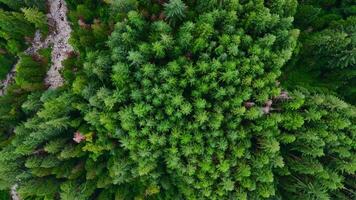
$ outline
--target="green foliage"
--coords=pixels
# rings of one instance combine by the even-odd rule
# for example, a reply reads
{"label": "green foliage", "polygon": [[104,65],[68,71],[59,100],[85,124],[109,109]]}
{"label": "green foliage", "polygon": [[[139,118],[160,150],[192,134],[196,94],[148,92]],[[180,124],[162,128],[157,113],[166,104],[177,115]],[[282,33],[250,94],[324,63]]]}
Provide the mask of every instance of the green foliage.
{"label": "green foliage", "polygon": [[6,79],[6,75],[12,68],[15,62],[17,54],[18,54],[25,49],[25,36],[32,36],[34,31],[34,27],[26,21],[22,13],[10,11],[12,9],[17,10],[21,8],[16,6],[22,6],[22,1],[8,1],[2,0],[0,3],[0,80]]}
{"label": "green foliage", "polygon": [[47,6],[46,8],[47,2],[46,0],[24,0],[25,3],[27,7],[32,8],[38,9],[39,11],[46,12]]}
{"label": "green foliage", "polygon": [[169,2],[164,5],[165,9],[164,9],[166,17],[171,21],[183,20],[181,19],[183,19],[185,15],[185,11],[187,8],[185,4],[182,0],[169,0]]}
{"label": "green foliage", "polygon": [[[33,113],[33,110],[31,110],[32,104],[24,105],[24,110],[21,109],[22,105],[26,100],[28,95],[32,92],[36,92],[40,91],[44,89],[43,80],[46,72],[48,61],[44,56],[41,63],[36,61],[31,57],[26,55],[21,55],[19,61],[16,66],[16,73],[14,82],[9,85],[6,90],[7,91],[6,95],[0,97],[0,145],[4,141],[6,145],[8,139],[11,139],[12,135],[10,134],[19,121],[25,118],[26,114],[24,113]],[[38,99],[39,94],[33,95]]]}
{"label": "green foliage", "polygon": [[289,88],[294,88],[296,84],[311,90],[325,92],[333,92],[349,102],[354,103],[356,99],[356,91],[354,86],[356,82],[356,73],[355,69],[356,61],[356,40],[352,38],[356,32],[355,26],[356,22],[355,14],[351,10],[356,8],[356,6],[352,1],[345,0],[341,1],[328,1],[308,1],[300,4],[296,18],[296,25],[302,29],[302,35],[300,51],[295,56],[292,63],[287,66],[285,76],[285,86]]}
{"label": "green foliage", "polygon": [[35,110],[38,106],[36,102],[39,97],[41,93],[35,93],[29,96],[29,100],[27,104],[23,104],[26,100],[28,95],[32,92],[36,92],[40,91],[44,89],[43,80],[47,67],[46,63],[41,63],[35,62],[32,58],[28,56],[22,55],[20,60],[16,67],[16,74],[14,83],[10,84],[7,88],[7,92],[4,96],[0,96],[0,148],[2,148],[8,144],[12,139],[12,132],[16,125],[22,120],[26,119],[26,115],[31,116],[34,114]]}
{"label": "green foliage", "polygon": [[[281,194],[286,199],[351,199],[354,195],[354,187],[355,181],[353,177],[356,170],[355,149],[354,141],[355,141],[356,108],[349,105],[334,96],[312,95],[308,94],[299,112],[291,111],[305,122],[301,125],[294,123],[297,129],[291,128],[282,123],[283,128],[289,129],[281,132],[281,136],[286,135],[294,138],[293,142],[282,140],[282,155],[285,162],[285,169],[276,172],[281,174],[279,187],[282,189]],[[290,119],[285,117],[283,120],[290,124]],[[336,198],[342,193],[345,198]]]}
{"label": "green foliage", "polygon": [[26,20],[35,25],[36,28],[39,29],[46,35],[48,31],[47,20],[47,18],[45,14],[40,11],[36,8],[22,8],[21,11],[23,12],[26,19]]}
{"label": "green foliage", "polygon": [[15,76],[16,87],[18,87],[24,90],[29,91],[41,89],[43,86],[42,79],[43,81],[46,73],[47,66],[38,62],[34,61],[32,57],[26,55],[22,55],[16,67],[16,78]]}
{"label": "green foliage", "polygon": [[[14,11],[20,11],[22,7],[23,8],[26,7],[37,8],[42,11],[45,11],[46,7],[46,0],[0,0],[0,7],[4,7],[6,11],[8,9]],[[3,6],[4,5],[6,6]]]}
{"label": "green foliage", "polygon": [[[69,18],[72,22],[74,29],[71,35],[70,44],[79,52],[86,53],[86,49],[99,49],[106,48],[106,41],[109,34],[112,28],[108,26],[106,22],[101,20],[106,20],[111,12],[114,15],[115,12],[107,5],[103,6],[103,1],[99,0],[93,1],[88,1],[84,3],[74,2],[66,2],[70,5],[72,4],[73,9],[70,10],[69,14]],[[85,27],[81,26],[80,27],[80,23],[85,23]],[[97,16],[101,17],[93,18]]]}
{"label": "green foliage", "polygon": [[11,69],[14,61],[13,60],[11,56],[7,55],[1,55],[0,53],[0,80],[4,80],[5,79],[7,74]]}
{"label": "green foliage", "polygon": [[26,21],[25,16],[21,14],[16,12],[12,12],[4,11],[0,8],[0,32],[1,37],[7,40],[10,39],[16,39],[23,40],[25,35],[32,35],[34,32],[34,28]]}
{"label": "green foliage", "polygon": [[20,10],[21,7],[25,6],[25,2],[22,0],[0,0],[0,4],[1,3],[5,5],[10,9],[16,10]]}
{"label": "green foliage", "polygon": [[0,194],[0,199],[3,200],[9,200],[10,198],[9,191],[2,191],[1,189]]}
{"label": "green foliage", "polygon": [[[16,130],[17,135],[28,133],[26,137],[14,139],[13,143],[20,160],[26,160],[27,168],[31,168],[30,176],[53,176],[67,178],[75,176],[78,182],[69,184],[58,180],[62,190],[61,194],[63,198],[70,198],[71,192],[75,187],[88,184],[94,184],[94,189],[103,188],[108,196],[113,186],[115,190],[131,192],[119,194],[125,199],[147,197],[166,199],[174,198],[173,194],[178,194],[177,198],[193,199],[200,196],[210,199],[246,196],[253,197],[268,197],[274,195],[272,168],[274,164],[268,161],[259,165],[253,165],[261,159],[273,160],[278,158],[279,144],[273,137],[279,132],[273,127],[269,135],[264,136],[254,131],[270,127],[274,122],[263,124],[265,116],[258,106],[248,111],[244,106],[244,101],[255,100],[261,106],[277,92],[272,92],[275,82],[273,78],[267,79],[260,76],[265,70],[276,78],[283,63],[290,57],[297,37],[290,28],[291,22],[288,17],[261,19],[251,13],[265,14],[278,16],[278,12],[272,13],[260,3],[255,9],[248,2],[231,7],[235,2],[230,2],[225,5],[216,4],[220,9],[206,8],[196,15],[186,15],[187,22],[180,24],[175,22],[170,24],[161,19],[151,23],[151,18],[146,18],[135,8],[124,15],[125,19],[118,22],[108,42],[109,50],[88,53],[83,67],[84,73],[74,81],[73,89],[83,100],[72,104],[67,95],[61,95],[52,100],[44,101],[44,107],[38,112],[37,117],[27,122]],[[93,183],[83,180],[83,168],[78,175],[60,171],[55,166],[45,170],[38,164],[31,164],[27,157],[44,143],[52,144],[47,148],[64,165],[77,170],[78,161],[89,164],[84,169]],[[197,10],[205,3],[189,4],[184,5],[181,1],[172,1],[165,4],[156,4],[153,12],[167,11],[167,20],[183,20],[183,9]],[[80,124],[90,127],[78,131],[85,136],[85,142],[77,144],[73,142],[61,147],[49,142],[66,132],[68,141],[79,128]],[[254,140],[259,140],[264,147],[262,153],[250,149]],[[242,177],[238,176],[238,159],[245,164],[252,173],[242,171]],[[237,7],[245,7],[246,13],[236,16]],[[82,8],[77,6],[78,14],[88,20]],[[138,1],[138,7],[146,7],[151,10],[150,5]],[[84,117],[73,118],[73,112],[79,111]],[[235,25],[239,22],[248,27],[245,31]],[[98,169],[91,167],[96,165],[88,163],[103,163]],[[255,87],[251,85],[252,78],[259,82]],[[262,123],[257,126],[249,123],[250,120]],[[36,195],[36,191],[32,191],[28,196]],[[238,135],[243,131],[245,136]],[[88,196],[93,195],[90,189]],[[243,112],[251,112],[245,116]],[[177,30],[177,36],[172,30]],[[261,25],[258,29],[255,25]]]}
{"label": "green foliage", "polygon": [[[23,199],[137,199],[157,200],[200,199],[292,199],[352,199],[355,195],[355,160],[356,108],[335,96],[316,92],[330,93],[330,89],[323,90],[312,83],[324,84],[313,76],[322,66],[331,71],[352,69],[354,62],[352,56],[353,40],[354,18],[348,16],[352,11],[351,1],[305,1],[297,8],[296,0],[226,0],[169,1],[123,0],[68,0],[69,16],[74,28],[71,41],[76,51],[65,61],[63,74],[67,81],[63,88],[41,92],[41,81],[49,61],[46,56],[36,57],[21,56],[15,84],[9,89],[9,95],[0,98],[0,188],[8,188],[15,183],[19,184],[19,193]],[[300,54],[307,56],[306,63],[311,63],[312,71],[288,68],[284,73],[280,69],[292,57],[300,31],[293,29],[293,16],[297,10],[297,27],[302,28]],[[297,83],[283,82],[292,93],[282,88],[277,80],[281,75],[288,75],[289,81],[304,80],[307,88],[298,87]],[[292,64],[300,63],[295,55]],[[311,25],[316,31],[307,31]],[[17,94],[20,100],[14,100]]]}

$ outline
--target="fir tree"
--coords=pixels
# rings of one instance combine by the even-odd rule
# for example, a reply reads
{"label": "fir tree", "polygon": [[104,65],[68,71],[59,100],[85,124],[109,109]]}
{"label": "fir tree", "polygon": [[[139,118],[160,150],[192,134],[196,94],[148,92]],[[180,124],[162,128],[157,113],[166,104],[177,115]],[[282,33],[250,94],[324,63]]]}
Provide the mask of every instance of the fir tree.
{"label": "fir tree", "polygon": [[351,38],[355,33],[355,25],[356,21],[355,14],[356,6],[354,2],[348,0],[334,1],[316,1],[311,1],[301,2],[298,9],[295,22],[296,26],[302,30],[301,45],[300,51],[296,53],[293,60],[285,69],[287,75],[284,76],[285,80],[285,86],[289,88],[294,88],[296,84],[318,92],[324,92],[328,93],[333,92],[339,95],[350,103],[354,103],[356,99],[356,92],[353,86],[356,82],[354,65],[356,64],[355,49],[355,40]]}
{"label": "fir tree", "polygon": [[23,41],[25,35],[32,35],[34,31],[33,32],[34,28],[27,22],[22,14],[16,12],[12,12],[4,11],[0,9],[0,29],[2,37],[6,39],[12,39],[10,38],[16,39],[20,39],[18,40]]}
{"label": "fir tree", "polygon": [[33,23],[37,29],[39,29],[44,33],[46,34],[48,32],[47,19],[46,15],[41,12],[36,8],[22,8],[21,11],[23,12],[26,19],[27,20],[31,23]]}
{"label": "fir tree", "polygon": [[168,19],[172,21],[175,21],[183,19],[184,16],[187,8],[184,2],[180,0],[169,0],[169,2],[165,4],[164,3],[165,10],[165,14]]}

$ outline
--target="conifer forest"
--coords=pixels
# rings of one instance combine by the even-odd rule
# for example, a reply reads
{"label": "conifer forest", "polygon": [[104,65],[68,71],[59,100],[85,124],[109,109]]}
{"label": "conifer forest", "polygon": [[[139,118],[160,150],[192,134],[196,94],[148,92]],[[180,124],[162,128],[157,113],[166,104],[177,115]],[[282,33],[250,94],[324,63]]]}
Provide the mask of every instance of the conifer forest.
{"label": "conifer forest", "polygon": [[356,200],[356,0],[0,0],[0,200]]}

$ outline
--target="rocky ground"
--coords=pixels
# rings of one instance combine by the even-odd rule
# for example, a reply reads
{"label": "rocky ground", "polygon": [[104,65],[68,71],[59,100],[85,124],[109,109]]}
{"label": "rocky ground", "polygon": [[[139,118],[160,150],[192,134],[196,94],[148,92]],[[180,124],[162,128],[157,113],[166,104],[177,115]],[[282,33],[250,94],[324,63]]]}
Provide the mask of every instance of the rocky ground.
{"label": "rocky ground", "polygon": [[0,96],[3,96],[5,93],[7,86],[11,84],[14,78],[16,72],[15,69],[16,64],[7,75],[5,79],[1,81],[0,82]]}
{"label": "rocky ground", "polygon": [[64,0],[48,0],[50,13],[49,11],[48,17],[50,24],[55,28],[49,36],[48,36],[50,44],[52,44],[52,63],[51,67],[48,72],[46,77],[45,82],[50,88],[55,88],[59,87],[63,85],[63,79],[60,74],[60,71],[63,67],[62,62],[68,57],[69,53],[73,51],[73,48],[69,45],[68,41],[70,37],[71,32],[71,28],[66,16],[67,10],[66,4]]}

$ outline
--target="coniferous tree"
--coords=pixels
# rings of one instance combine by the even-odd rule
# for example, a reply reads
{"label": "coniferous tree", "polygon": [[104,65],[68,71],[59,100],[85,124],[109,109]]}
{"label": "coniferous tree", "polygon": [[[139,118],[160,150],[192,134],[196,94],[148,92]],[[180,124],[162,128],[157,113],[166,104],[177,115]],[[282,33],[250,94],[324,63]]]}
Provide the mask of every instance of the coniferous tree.
{"label": "coniferous tree", "polygon": [[34,27],[28,22],[24,18],[23,14],[16,12],[5,11],[0,8],[0,47],[3,47],[5,52],[13,56],[17,55],[19,53],[25,49],[25,36],[29,36],[33,35],[34,31]]}
{"label": "coniferous tree", "polygon": [[0,9],[0,27],[1,37],[8,39],[12,38],[15,39],[23,40],[25,35],[29,35],[33,34],[33,32],[34,28],[28,23],[22,14],[15,12],[11,12],[5,11]]}
{"label": "coniferous tree", "polygon": [[[342,101],[336,97],[327,95],[310,94],[304,91],[304,95],[294,95],[294,99],[284,105],[284,110],[288,111],[283,113],[280,138],[281,150],[284,162],[284,167],[280,170],[276,170],[276,173],[280,175],[278,179],[281,196],[286,199],[352,199],[355,194],[355,186],[356,182],[353,177],[356,170],[356,147],[354,143],[356,134],[356,108]],[[292,110],[287,108],[293,106]]]}
{"label": "coniferous tree", "polygon": [[41,30],[42,32],[46,34],[48,32],[47,19],[46,15],[44,14],[36,8],[22,8],[21,11],[23,12],[26,19],[27,20],[31,23],[35,25],[36,28]]}
{"label": "coniferous tree", "polygon": [[[273,9],[275,1],[266,7],[262,1],[256,3],[248,2],[227,1],[223,5],[219,2],[202,2],[174,1],[151,3],[144,1],[137,1],[130,6],[130,10],[122,12],[108,43],[109,50],[87,53],[86,61],[83,66],[84,74],[74,81],[75,91],[86,101],[75,104],[88,128],[83,129],[77,126],[81,119],[73,119],[76,123],[67,124],[69,115],[55,104],[45,103],[43,109],[37,114],[41,119],[35,118],[16,130],[17,135],[27,132],[31,132],[28,136],[14,141],[15,154],[19,155],[31,173],[29,181],[36,181],[38,177],[47,176],[49,182],[54,175],[68,179],[71,175],[54,166],[47,170],[42,169],[29,155],[40,150],[43,144],[59,137],[58,131],[64,130],[68,133],[67,140],[75,135],[75,141],[55,154],[56,158],[72,168],[81,162],[85,163],[86,178],[78,173],[77,182],[58,181],[64,197],[70,198],[70,192],[83,185],[95,184],[94,189],[103,188],[103,196],[114,196],[125,199],[137,198],[170,199],[181,198],[192,199],[200,197],[209,199],[224,198],[266,198],[275,195],[272,169],[280,165],[274,161],[280,159],[275,137],[278,131],[273,120],[268,124],[257,125],[251,121],[263,121],[266,117],[263,106],[269,99],[279,95],[280,89],[275,87],[275,80],[279,76],[281,67],[289,58],[293,49],[298,32],[291,29],[293,9],[287,1],[282,2],[279,9]],[[24,189],[23,196],[44,195],[34,190],[24,181],[19,188],[27,188],[31,193]],[[273,144],[272,149],[255,150],[254,140]],[[252,108],[245,108],[245,101],[253,101],[257,104]],[[261,135],[263,129],[271,129],[268,135]],[[96,163],[102,163],[99,168],[93,168]],[[127,192],[115,194],[114,190]],[[261,159],[271,160],[261,163]],[[43,152],[46,158],[49,152]],[[93,191],[89,190],[89,195],[93,195]],[[265,72],[269,76],[261,76]],[[107,153],[114,155],[107,157]]]}
{"label": "coniferous tree", "polygon": [[354,103],[356,99],[355,82],[356,84],[355,69],[356,60],[355,45],[356,40],[352,38],[356,32],[355,28],[356,20],[355,16],[356,12],[356,5],[354,1],[347,0],[333,1],[326,1],[313,0],[300,3],[295,22],[296,26],[302,30],[300,49],[293,58],[291,63],[286,66],[283,84],[288,88],[294,88],[296,84],[302,86],[314,91],[332,93],[339,95],[350,103]]}
{"label": "coniferous tree", "polygon": [[20,10],[21,7],[25,6],[25,1],[23,0],[0,0],[0,3],[3,3],[4,4],[9,8],[13,10],[18,10],[16,11]]}

